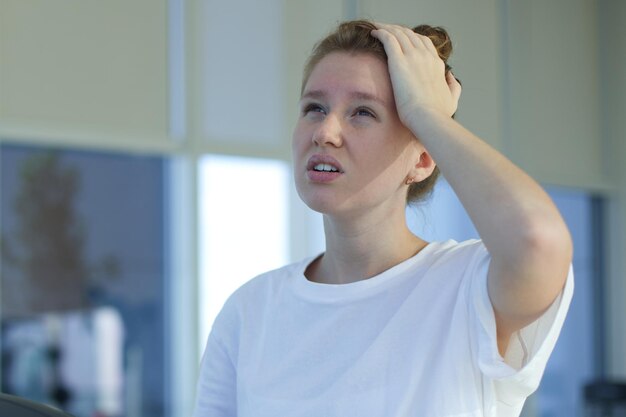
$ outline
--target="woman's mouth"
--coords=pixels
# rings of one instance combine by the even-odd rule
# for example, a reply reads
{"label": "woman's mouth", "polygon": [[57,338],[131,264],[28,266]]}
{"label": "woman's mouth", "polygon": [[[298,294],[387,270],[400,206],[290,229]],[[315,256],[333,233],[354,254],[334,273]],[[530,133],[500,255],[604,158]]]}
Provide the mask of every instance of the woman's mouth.
{"label": "woman's mouth", "polygon": [[314,182],[325,183],[331,182],[344,173],[340,164],[336,159],[329,155],[325,155],[317,154],[319,155],[314,155],[307,161],[307,175],[310,181]]}
{"label": "woman's mouth", "polygon": [[316,165],[313,168],[314,171],[321,172],[338,172],[339,170],[338,168],[332,165],[328,164],[321,163]]}

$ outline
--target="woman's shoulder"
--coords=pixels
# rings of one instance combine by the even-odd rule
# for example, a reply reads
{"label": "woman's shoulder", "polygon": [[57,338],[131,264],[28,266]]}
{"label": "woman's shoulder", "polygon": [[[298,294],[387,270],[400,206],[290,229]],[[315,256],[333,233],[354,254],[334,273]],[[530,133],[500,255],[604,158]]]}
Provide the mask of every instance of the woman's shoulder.
{"label": "woman's shoulder", "polygon": [[306,266],[313,258],[308,258],[288,264],[281,267],[264,272],[252,278],[239,287],[229,298],[229,302],[246,303],[252,300],[258,300],[276,293],[280,291],[291,280],[299,274],[303,273]]}
{"label": "woman's shoulder", "polygon": [[455,240],[449,239],[451,240],[431,242],[427,247],[429,257],[436,261],[466,260],[478,255],[486,255],[487,251],[482,240],[478,239],[470,239],[459,242]]}
{"label": "woman's shoulder", "polygon": [[451,240],[430,243],[427,247],[427,253],[424,254],[421,265],[427,268],[430,276],[445,276],[449,282],[454,277],[461,279],[470,275],[474,275],[483,269],[490,261],[490,256],[482,240],[478,239],[472,239],[459,242]]}
{"label": "woman's shoulder", "polygon": [[240,286],[227,297],[214,321],[211,333],[222,340],[228,340],[227,344],[234,343],[240,328],[244,322],[250,322],[250,318],[257,320],[263,313],[285,286],[286,282],[298,271],[304,261],[299,261],[262,273],[252,278]]}

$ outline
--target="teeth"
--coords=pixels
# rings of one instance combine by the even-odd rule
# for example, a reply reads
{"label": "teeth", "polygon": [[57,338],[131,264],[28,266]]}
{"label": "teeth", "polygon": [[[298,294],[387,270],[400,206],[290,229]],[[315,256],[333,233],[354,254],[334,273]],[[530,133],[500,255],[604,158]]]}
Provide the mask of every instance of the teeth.
{"label": "teeth", "polygon": [[315,171],[335,172],[338,172],[338,169],[331,165],[327,164],[317,164],[314,168]]}

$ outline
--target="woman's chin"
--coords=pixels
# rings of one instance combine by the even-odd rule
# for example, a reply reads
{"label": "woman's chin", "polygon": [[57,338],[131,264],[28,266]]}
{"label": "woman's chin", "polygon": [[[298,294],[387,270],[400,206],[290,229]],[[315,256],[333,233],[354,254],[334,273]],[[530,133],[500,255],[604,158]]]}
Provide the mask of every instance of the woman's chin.
{"label": "woman's chin", "polygon": [[326,214],[330,215],[337,212],[337,206],[329,202],[316,200],[310,201],[304,200],[305,204],[312,210],[322,214]]}

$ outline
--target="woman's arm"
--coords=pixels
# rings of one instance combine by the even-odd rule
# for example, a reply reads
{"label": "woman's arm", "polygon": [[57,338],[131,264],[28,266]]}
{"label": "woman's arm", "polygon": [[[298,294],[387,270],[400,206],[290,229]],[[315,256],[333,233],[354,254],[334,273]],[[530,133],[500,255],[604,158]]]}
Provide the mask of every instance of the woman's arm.
{"label": "woman's arm", "polygon": [[537,319],[550,305],[562,290],[572,258],[572,242],[566,225],[546,192],[529,176],[505,157],[451,118],[456,109],[461,87],[451,74],[444,76],[444,65],[430,40],[403,27],[380,24],[372,34],[384,43],[398,112],[402,121],[422,143],[433,158],[467,210],[492,258],[488,275],[488,290],[495,312],[500,352],[504,354],[511,334]]}

